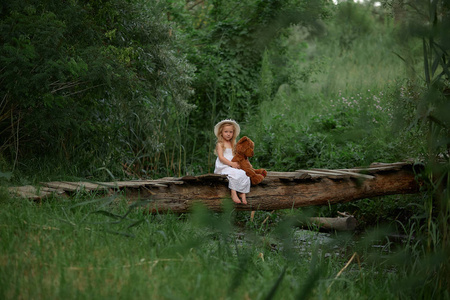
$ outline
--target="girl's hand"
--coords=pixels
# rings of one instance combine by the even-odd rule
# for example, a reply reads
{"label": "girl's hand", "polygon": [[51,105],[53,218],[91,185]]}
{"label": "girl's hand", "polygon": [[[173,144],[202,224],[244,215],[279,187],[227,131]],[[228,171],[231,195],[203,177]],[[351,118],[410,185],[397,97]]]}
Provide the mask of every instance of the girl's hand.
{"label": "girl's hand", "polygon": [[231,162],[231,167],[238,169],[239,169],[239,163],[235,162]]}

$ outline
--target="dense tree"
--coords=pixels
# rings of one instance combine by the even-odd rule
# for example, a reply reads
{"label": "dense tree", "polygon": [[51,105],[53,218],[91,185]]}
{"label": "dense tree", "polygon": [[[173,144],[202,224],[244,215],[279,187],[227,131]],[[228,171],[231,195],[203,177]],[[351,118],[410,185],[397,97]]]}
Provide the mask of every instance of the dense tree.
{"label": "dense tree", "polygon": [[26,157],[42,157],[50,154],[52,158],[59,157],[63,160],[83,166],[83,172],[93,168],[118,166],[128,160],[128,165],[141,159],[143,154],[153,157],[164,151],[166,145],[165,138],[173,132],[170,126],[184,118],[191,107],[186,100],[190,93],[190,83],[193,70],[180,53],[175,50],[175,35],[163,12],[164,7],[160,1],[122,0],[100,1],[28,1],[4,0],[0,5],[0,66],[0,145],[5,157],[16,161]]}
{"label": "dense tree", "polygon": [[[233,1],[212,0],[196,1],[181,1],[172,1],[170,19],[176,22],[187,38],[183,48],[188,54],[189,61],[197,67],[196,78],[193,84],[195,95],[191,99],[191,103],[197,105],[196,113],[190,117],[190,126],[198,130],[198,134],[191,137],[200,141],[188,140],[188,144],[196,143],[201,145],[203,154],[208,148],[208,137],[211,137],[211,128],[216,121],[225,117],[245,121],[249,113],[255,112],[260,100],[277,87],[265,87],[261,90],[260,80],[261,68],[265,50],[293,24],[300,24],[315,34],[322,29],[321,19],[328,15],[330,2],[324,1],[287,1],[273,0],[269,1],[257,0]],[[284,49],[278,49],[281,54]]]}

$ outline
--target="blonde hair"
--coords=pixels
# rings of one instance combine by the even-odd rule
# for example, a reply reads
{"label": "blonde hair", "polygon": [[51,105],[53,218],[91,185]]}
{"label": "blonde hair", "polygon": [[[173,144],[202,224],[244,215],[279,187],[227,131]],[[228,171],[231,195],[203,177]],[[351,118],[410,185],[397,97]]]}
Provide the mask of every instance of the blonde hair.
{"label": "blonde hair", "polygon": [[[231,142],[233,155],[235,154],[235,149],[236,141],[237,135],[236,137],[237,130],[235,124],[230,122],[226,122],[221,124],[218,130],[216,145],[219,144],[220,144],[223,149],[224,150],[225,150],[225,146],[223,142],[223,140],[222,133],[225,126],[232,126],[233,128],[233,136],[230,142]],[[214,150],[214,152],[217,156],[216,150]]]}

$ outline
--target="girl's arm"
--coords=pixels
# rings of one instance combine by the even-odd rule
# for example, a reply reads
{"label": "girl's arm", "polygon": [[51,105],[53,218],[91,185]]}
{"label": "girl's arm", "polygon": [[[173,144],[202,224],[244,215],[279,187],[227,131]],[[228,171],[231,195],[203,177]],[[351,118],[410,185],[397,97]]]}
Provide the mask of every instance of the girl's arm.
{"label": "girl's arm", "polygon": [[217,143],[216,147],[216,151],[219,159],[222,163],[234,168],[239,168],[239,164],[237,162],[233,162],[224,157],[223,153],[223,149],[221,144],[219,143]]}

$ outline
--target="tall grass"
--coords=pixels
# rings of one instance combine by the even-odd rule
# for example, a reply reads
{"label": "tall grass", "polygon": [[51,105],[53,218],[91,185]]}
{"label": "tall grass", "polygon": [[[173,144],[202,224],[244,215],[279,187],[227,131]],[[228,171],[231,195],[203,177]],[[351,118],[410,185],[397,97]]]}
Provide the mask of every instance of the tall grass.
{"label": "tall grass", "polygon": [[71,201],[55,199],[40,203],[32,203],[27,200],[11,199],[3,192],[0,203],[0,295],[2,299],[95,298],[126,298],[189,299],[233,298],[238,299],[317,299],[365,298],[378,299],[388,299],[409,295],[406,291],[398,290],[397,283],[405,279],[404,266],[385,261],[380,265],[372,258],[390,254],[385,249],[381,251],[371,245],[383,242],[383,233],[366,237],[363,243],[355,242],[351,235],[326,235],[316,232],[302,231],[292,226],[303,214],[298,211],[293,211],[267,223],[266,229],[262,230],[256,226],[238,227],[240,216],[231,210],[231,203],[225,203],[225,212],[220,214],[209,212],[198,206],[191,215],[144,215],[141,210],[128,206],[121,197],[103,199],[80,194]]}

